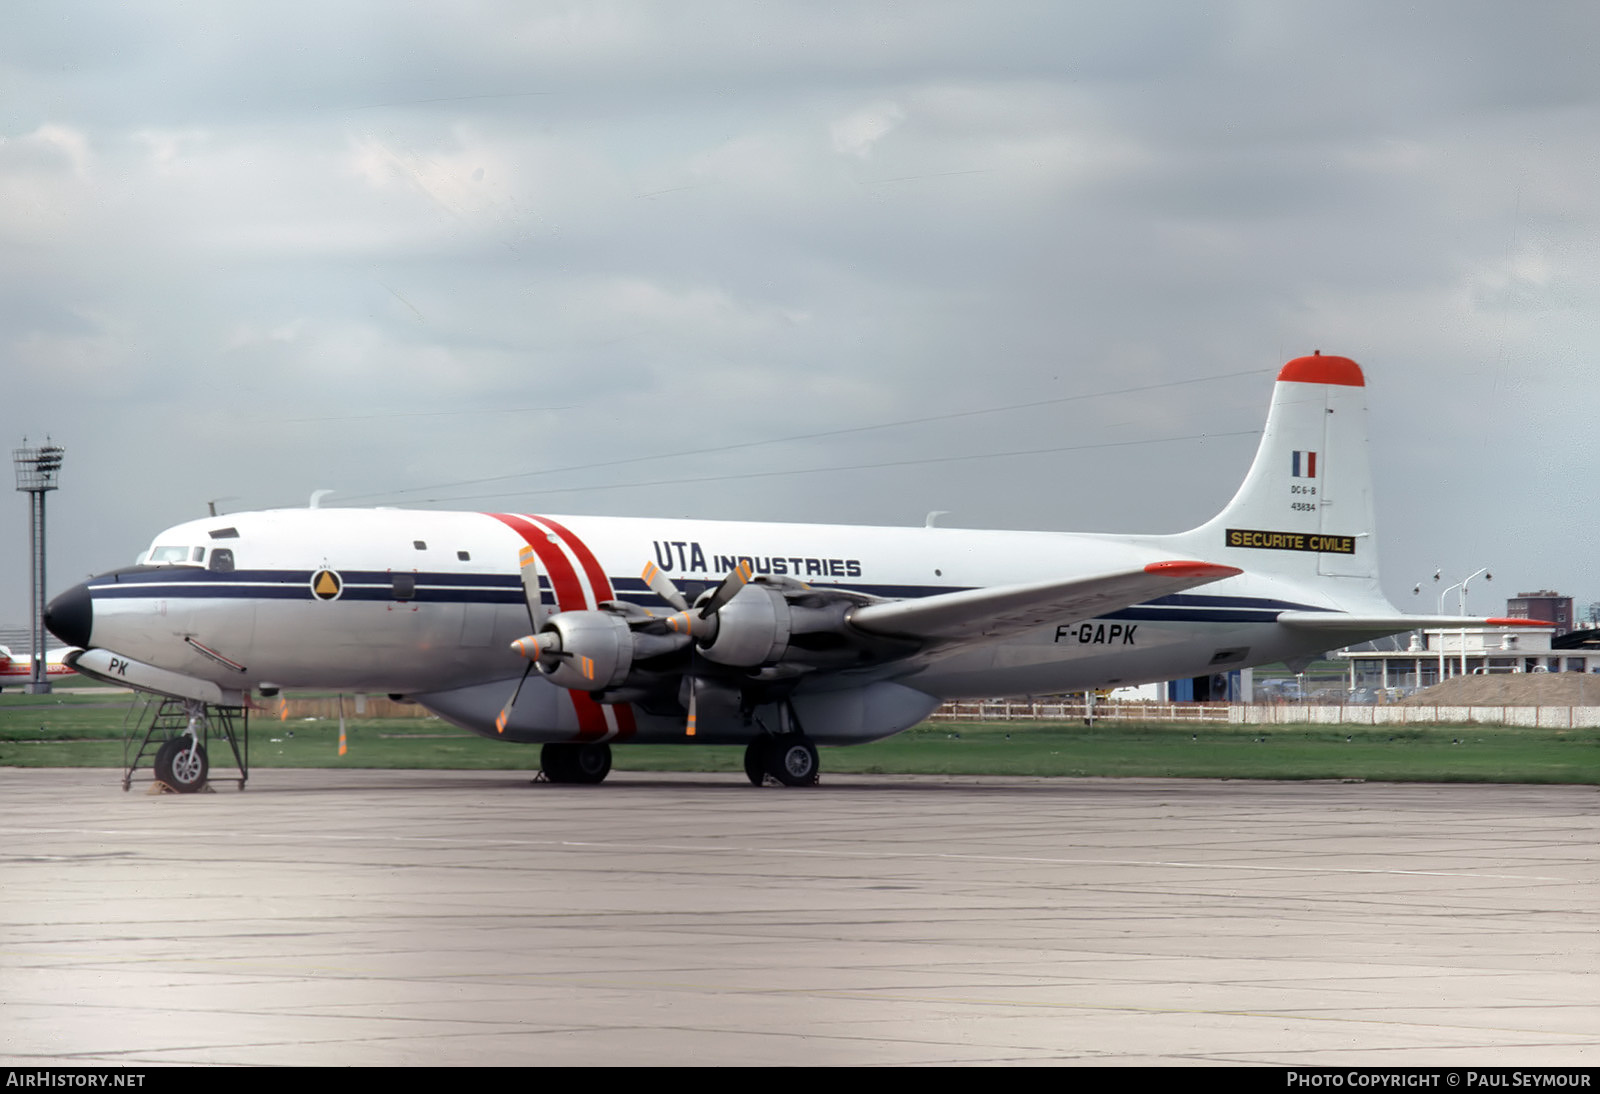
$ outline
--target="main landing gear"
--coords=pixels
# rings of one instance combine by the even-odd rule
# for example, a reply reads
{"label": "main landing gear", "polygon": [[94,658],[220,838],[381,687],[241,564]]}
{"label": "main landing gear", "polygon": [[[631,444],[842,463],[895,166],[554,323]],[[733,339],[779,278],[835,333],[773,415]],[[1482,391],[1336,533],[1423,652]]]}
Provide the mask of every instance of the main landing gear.
{"label": "main landing gear", "polygon": [[546,779],[553,783],[594,785],[603,781],[609,773],[612,763],[610,745],[603,743],[553,743],[544,745],[541,751],[541,767]]}
{"label": "main landing gear", "polygon": [[789,733],[778,737],[762,734],[750,742],[743,757],[746,776],[753,785],[762,786],[768,776],[787,786],[810,786],[818,783],[820,768],[816,747],[803,734]]}
{"label": "main landing gear", "polygon": [[[769,777],[784,786],[809,786],[818,784],[820,770],[817,750],[809,739],[797,732],[776,737],[762,733],[747,746],[744,758],[745,773],[752,785],[763,786]],[[553,743],[544,745],[541,752],[541,767],[545,779],[551,783],[593,785],[601,783],[610,772],[612,761],[610,745],[603,743]],[[189,770],[183,765],[199,763],[199,779],[203,783],[205,758],[203,749],[199,750],[198,761],[186,759],[177,746],[188,743],[188,738],[178,738],[168,742],[156,762],[158,775],[172,786],[180,784],[163,776],[163,759],[167,758],[174,771]],[[174,751],[168,758],[168,748]]]}
{"label": "main landing gear", "polygon": [[816,748],[806,735],[791,701],[786,698],[778,703],[778,733],[771,733],[758,717],[755,723],[764,730],[748,744],[744,758],[744,770],[752,785],[763,786],[769,777],[782,785],[793,787],[817,785],[819,778],[820,766]]}

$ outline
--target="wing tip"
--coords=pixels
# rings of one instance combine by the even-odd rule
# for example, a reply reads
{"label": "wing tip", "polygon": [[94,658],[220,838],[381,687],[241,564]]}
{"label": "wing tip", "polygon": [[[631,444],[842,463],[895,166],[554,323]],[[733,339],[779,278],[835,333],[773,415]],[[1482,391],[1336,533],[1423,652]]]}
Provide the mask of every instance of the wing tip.
{"label": "wing tip", "polygon": [[1182,578],[1189,577],[1203,577],[1215,580],[1238,575],[1243,572],[1241,568],[1193,560],[1168,560],[1147,564],[1143,571],[1150,574]]}

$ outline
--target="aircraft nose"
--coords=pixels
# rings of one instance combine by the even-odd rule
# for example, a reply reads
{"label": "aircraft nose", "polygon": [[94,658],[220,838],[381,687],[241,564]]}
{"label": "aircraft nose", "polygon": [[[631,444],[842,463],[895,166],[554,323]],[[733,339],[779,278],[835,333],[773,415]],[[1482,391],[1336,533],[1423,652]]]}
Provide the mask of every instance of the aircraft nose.
{"label": "aircraft nose", "polygon": [[93,621],[92,600],[87,583],[82,583],[52,599],[44,614],[44,622],[49,631],[69,645],[86,648],[90,646]]}

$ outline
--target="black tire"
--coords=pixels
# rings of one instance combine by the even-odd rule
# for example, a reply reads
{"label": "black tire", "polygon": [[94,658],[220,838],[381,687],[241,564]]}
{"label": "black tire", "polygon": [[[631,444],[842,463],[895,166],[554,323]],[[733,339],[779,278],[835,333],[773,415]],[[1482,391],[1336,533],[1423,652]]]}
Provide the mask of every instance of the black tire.
{"label": "black tire", "polygon": [[541,751],[541,767],[550,783],[593,785],[601,783],[609,773],[612,762],[610,746],[603,743],[582,744],[546,744]]}
{"label": "black tire", "polygon": [[556,744],[546,744],[541,748],[540,761],[541,769],[546,779],[552,783],[564,783],[568,781],[567,772],[569,765],[567,746]]}
{"label": "black tire", "polygon": [[767,754],[767,772],[785,786],[814,786],[819,780],[819,758],[814,745],[803,736],[786,736],[773,740]]}
{"label": "black tire", "polygon": [[744,754],[744,769],[748,779],[754,786],[760,787],[764,785],[768,767],[768,753],[773,740],[764,734],[755,738],[748,744]]}
{"label": "black tire", "polygon": [[154,763],[154,772],[157,779],[180,793],[194,793],[205,787],[208,773],[208,760],[204,746],[184,734],[166,741],[158,751]]}

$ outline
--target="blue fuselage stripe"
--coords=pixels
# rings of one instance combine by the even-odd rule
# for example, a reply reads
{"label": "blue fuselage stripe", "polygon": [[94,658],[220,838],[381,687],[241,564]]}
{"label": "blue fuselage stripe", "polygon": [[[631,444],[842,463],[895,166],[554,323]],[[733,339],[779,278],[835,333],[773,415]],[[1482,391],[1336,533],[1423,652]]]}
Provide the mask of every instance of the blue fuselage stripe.
{"label": "blue fuselage stripe", "polygon": [[[169,571],[151,571],[103,576],[88,583],[94,599],[223,599],[314,600],[311,584],[314,570],[260,570],[220,573],[194,568],[175,567]],[[339,599],[357,601],[483,604],[519,604],[523,601],[520,575],[365,571],[339,571],[343,586]],[[1145,603],[1103,614],[1100,618],[1157,622],[1270,623],[1284,610],[1323,611],[1328,609],[1277,599],[1180,593],[1154,598]],[[845,590],[888,599],[915,599],[969,589],[961,586],[838,584],[813,583],[813,588]],[[654,608],[668,608],[639,578],[613,578],[611,582],[619,597]],[[404,597],[395,596],[394,578],[397,574],[414,579],[414,593]],[[715,583],[684,581],[689,596]],[[542,600],[550,601],[548,579],[541,574]]]}

